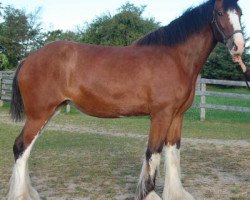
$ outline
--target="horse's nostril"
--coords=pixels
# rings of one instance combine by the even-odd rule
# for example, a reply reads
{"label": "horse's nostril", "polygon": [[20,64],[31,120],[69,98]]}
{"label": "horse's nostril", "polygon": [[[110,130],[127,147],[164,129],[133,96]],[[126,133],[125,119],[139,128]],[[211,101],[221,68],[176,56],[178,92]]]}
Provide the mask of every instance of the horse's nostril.
{"label": "horse's nostril", "polygon": [[234,45],[234,51],[237,51],[238,50],[238,46],[236,45]]}

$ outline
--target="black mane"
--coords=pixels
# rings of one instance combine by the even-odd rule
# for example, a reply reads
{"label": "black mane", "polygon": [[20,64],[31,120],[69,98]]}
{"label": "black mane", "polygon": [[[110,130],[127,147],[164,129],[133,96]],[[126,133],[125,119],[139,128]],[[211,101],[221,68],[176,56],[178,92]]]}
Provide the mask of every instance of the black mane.
{"label": "black mane", "polygon": [[[173,46],[180,43],[184,42],[191,35],[200,32],[206,25],[212,21],[213,17],[213,13],[215,2],[215,0],[211,0],[194,8],[190,8],[186,10],[182,16],[178,18],[173,21],[168,25],[160,28],[148,34],[142,38],[135,42],[136,45],[160,45]],[[238,8],[237,1],[235,0],[224,0],[224,10],[226,10],[234,8]]]}
{"label": "black mane", "polygon": [[238,5],[237,0],[224,0],[223,5],[225,11],[232,9],[239,9],[240,11],[240,7]]}

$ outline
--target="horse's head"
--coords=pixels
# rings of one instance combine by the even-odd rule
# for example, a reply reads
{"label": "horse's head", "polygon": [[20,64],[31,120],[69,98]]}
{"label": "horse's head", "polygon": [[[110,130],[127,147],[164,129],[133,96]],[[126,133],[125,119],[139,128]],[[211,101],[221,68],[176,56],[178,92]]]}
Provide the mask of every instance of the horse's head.
{"label": "horse's head", "polygon": [[213,18],[212,25],[214,34],[216,39],[220,42],[224,43],[228,48],[232,56],[234,56],[241,55],[243,52],[245,47],[245,43],[241,25],[241,18],[242,12],[239,6],[238,5],[238,0],[215,0],[215,4],[213,14]]}

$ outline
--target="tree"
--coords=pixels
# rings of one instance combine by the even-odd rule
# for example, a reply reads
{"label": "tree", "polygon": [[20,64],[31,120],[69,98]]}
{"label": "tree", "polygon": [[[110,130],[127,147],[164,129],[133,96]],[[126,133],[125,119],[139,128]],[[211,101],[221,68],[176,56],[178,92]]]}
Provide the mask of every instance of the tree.
{"label": "tree", "polygon": [[2,12],[3,6],[2,8],[2,3],[0,1],[0,17],[2,16]]}
{"label": "tree", "polygon": [[8,69],[9,64],[8,59],[6,55],[2,53],[0,53],[0,71]]}
{"label": "tree", "polygon": [[126,3],[119,8],[117,14],[113,16],[109,13],[108,13],[96,18],[92,23],[88,24],[84,31],[83,29],[82,37],[81,41],[87,43],[107,45],[125,46],[130,44],[139,38],[155,28],[159,27],[159,23],[155,22],[154,18],[145,19],[141,16],[145,9],[145,6],[137,7],[134,4]]}
{"label": "tree", "polygon": [[3,70],[7,69],[9,65],[8,59],[6,55],[5,56],[6,51],[5,47],[4,47],[0,45],[0,71]]}
{"label": "tree", "polygon": [[[241,70],[239,66],[233,62],[230,54],[227,48],[222,44],[218,44],[214,50],[211,54],[203,69],[202,73],[202,77],[212,79],[216,79],[235,80],[242,80],[242,74]],[[242,56],[243,61],[248,65],[250,64],[250,58],[249,51],[250,47],[246,47],[246,49]],[[246,42],[250,40],[249,39],[245,34]],[[243,33],[244,31],[244,25],[243,27]]]}
{"label": "tree", "polygon": [[60,40],[73,41],[79,41],[80,39],[80,37],[78,33],[71,31],[65,31],[61,30],[57,29],[59,30],[49,31],[44,34],[43,43],[46,44],[50,43],[51,42]]}
{"label": "tree", "polygon": [[11,6],[4,7],[3,17],[3,21],[0,25],[0,42],[7,50],[7,55],[11,68],[16,66],[19,61],[24,57],[31,51],[38,48],[41,44],[41,39],[40,34],[41,30],[40,26],[42,25],[38,21],[38,15],[40,10],[38,8],[34,13],[26,14],[24,10],[15,9],[15,8]]}

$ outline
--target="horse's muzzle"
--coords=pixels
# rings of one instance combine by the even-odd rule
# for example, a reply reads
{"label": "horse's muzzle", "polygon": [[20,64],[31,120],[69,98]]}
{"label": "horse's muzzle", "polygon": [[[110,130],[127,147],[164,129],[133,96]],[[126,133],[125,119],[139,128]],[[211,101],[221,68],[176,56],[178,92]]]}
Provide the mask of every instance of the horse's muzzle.
{"label": "horse's muzzle", "polygon": [[245,49],[245,41],[242,34],[240,33],[239,33],[235,35],[226,43],[228,44],[226,44],[232,56],[233,55],[242,55]]}
{"label": "horse's muzzle", "polygon": [[245,43],[243,35],[241,33],[237,33],[226,42],[226,46],[227,46],[229,50],[231,55],[242,55],[244,51],[245,47]]}

